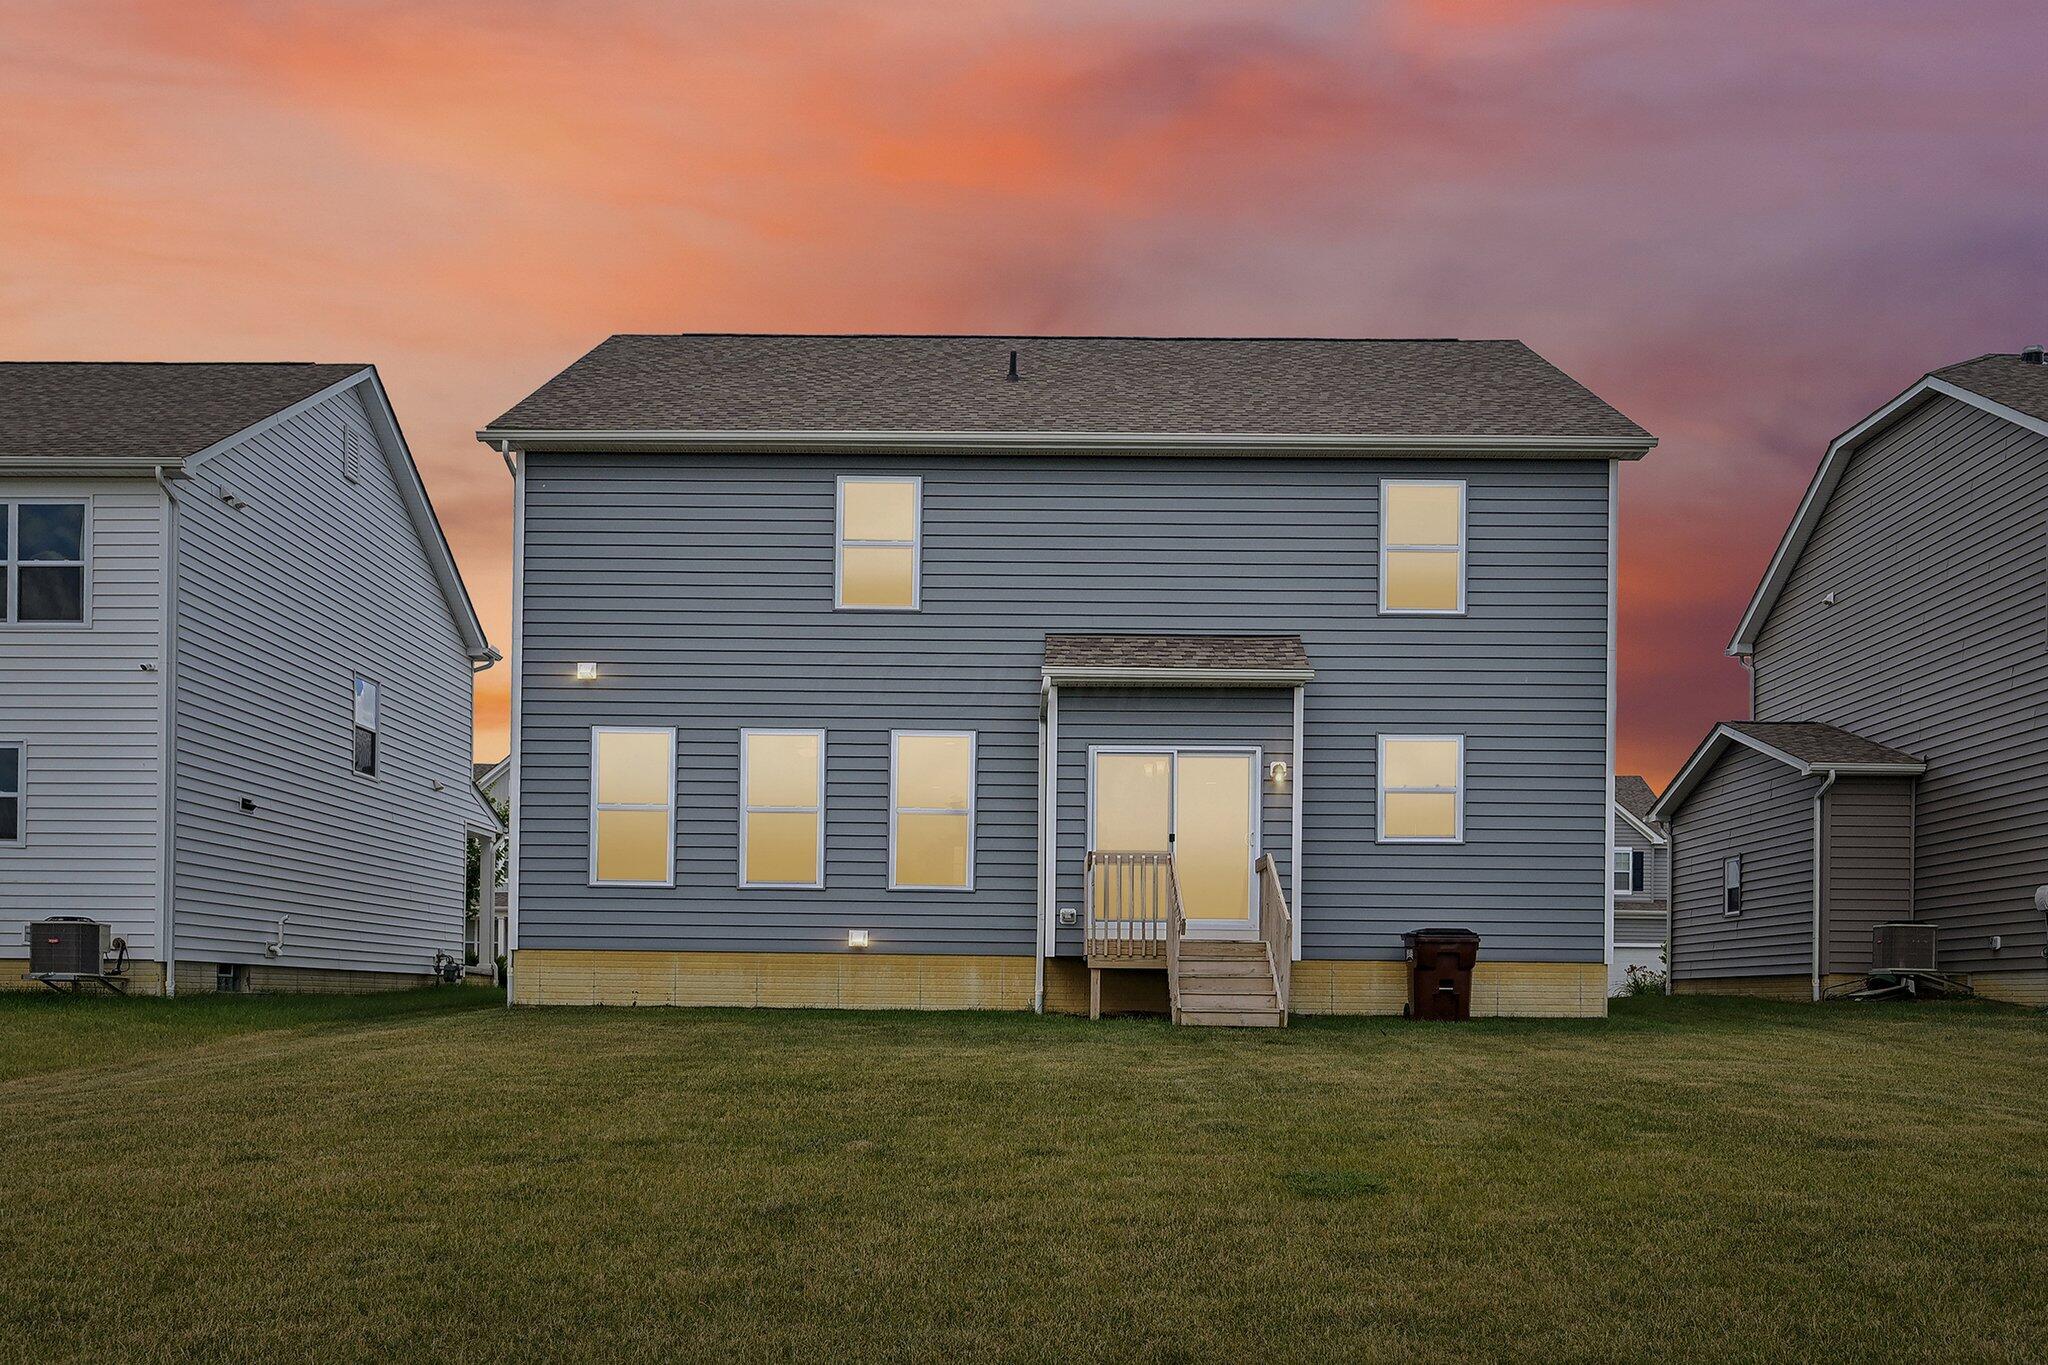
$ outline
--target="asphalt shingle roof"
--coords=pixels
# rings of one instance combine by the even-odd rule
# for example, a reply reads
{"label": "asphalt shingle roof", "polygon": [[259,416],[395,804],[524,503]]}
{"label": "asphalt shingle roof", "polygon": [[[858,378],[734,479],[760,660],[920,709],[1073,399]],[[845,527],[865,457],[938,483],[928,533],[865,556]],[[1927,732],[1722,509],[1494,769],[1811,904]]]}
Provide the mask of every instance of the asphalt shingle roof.
{"label": "asphalt shingle roof", "polygon": [[[685,334],[612,336],[496,420],[487,431],[888,432],[1475,436],[1651,439],[1642,429],[1519,341],[1212,338]],[[1007,380],[1010,351],[1018,352],[1019,379]]]}
{"label": "asphalt shingle roof", "polygon": [[1254,671],[1299,671],[1311,668],[1305,647],[1299,635],[1076,634],[1049,634],[1045,637],[1044,663],[1047,668],[1188,669]]}
{"label": "asphalt shingle roof", "polygon": [[1656,793],[1642,776],[1631,775],[1616,775],[1615,780],[1615,800],[1632,815],[1646,823],[1654,824],[1650,816],[1650,811],[1656,800]]}
{"label": "asphalt shingle roof", "polygon": [[1875,742],[1831,725],[1806,722],[1766,722],[1742,721],[1725,723],[1729,729],[1750,737],[1806,763],[1821,765],[1844,764],[1915,764],[1920,761],[1916,756]]}
{"label": "asphalt shingle roof", "polygon": [[112,460],[174,461],[192,455],[356,373],[369,366],[295,363],[184,363],[0,362],[0,459],[21,457],[79,461]]}
{"label": "asphalt shingle roof", "polygon": [[2035,418],[2048,422],[2048,365],[2023,362],[2017,354],[1990,354],[1934,371],[1933,376]]}

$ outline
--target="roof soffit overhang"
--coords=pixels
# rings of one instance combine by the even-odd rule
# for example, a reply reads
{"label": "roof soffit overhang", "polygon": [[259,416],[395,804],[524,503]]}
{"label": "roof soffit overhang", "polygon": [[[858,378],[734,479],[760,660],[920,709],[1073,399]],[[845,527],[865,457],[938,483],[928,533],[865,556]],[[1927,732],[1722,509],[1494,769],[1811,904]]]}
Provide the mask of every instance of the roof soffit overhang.
{"label": "roof soffit overhang", "polygon": [[934,450],[967,453],[1066,452],[1182,456],[1196,455],[1447,456],[1462,457],[1639,459],[1657,444],[1655,438],[1473,435],[1061,432],[820,431],[711,431],[523,430],[486,428],[477,432],[477,440],[498,449],[603,453],[665,453],[806,452],[915,453]]}

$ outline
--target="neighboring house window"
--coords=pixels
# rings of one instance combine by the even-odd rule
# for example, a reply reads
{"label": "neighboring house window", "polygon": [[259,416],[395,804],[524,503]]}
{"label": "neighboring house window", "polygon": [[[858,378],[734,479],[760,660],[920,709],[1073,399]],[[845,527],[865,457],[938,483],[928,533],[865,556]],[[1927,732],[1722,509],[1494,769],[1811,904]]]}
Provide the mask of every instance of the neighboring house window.
{"label": "neighboring house window", "polygon": [[913,478],[846,477],[839,479],[836,533],[836,607],[881,610],[917,610],[921,601],[921,480]]}
{"label": "neighboring house window", "polygon": [[973,889],[976,739],[973,733],[898,732],[892,734],[891,782],[890,889]]}
{"label": "neighboring house window", "polygon": [[1458,614],[1465,608],[1465,484],[1461,481],[1384,481],[1381,485],[1380,609],[1381,613]]}
{"label": "neighboring house window", "polygon": [[25,746],[19,743],[0,743],[0,845],[20,844],[24,841],[25,819],[23,796],[25,788]]}
{"label": "neighboring house window", "polygon": [[376,776],[378,769],[378,755],[380,688],[378,684],[357,675],[353,680],[353,768],[359,775]]}
{"label": "neighboring house window", "polygon": [[1463,738],[1458,736],[1382,736],[1379,741],[1378,764],[1379,840],[1386,842],[1456,842],[1462,839]]}
{"label": "neighboring house window", "polygon": [[674,841],[675,733],[672,729],[597,727],[592,729],[592,791],[590,877],[593,884],[673,886]]}
{"label": "neighboring house window", "polygon": [[1618,894],[1631,895],[1640,894],[1643,889],[1644,879],[1645,856],[1643,850],[1624,848],[1613,849],[1613,869],[1614,889]]}
{"label": "neighboring house window", "polygon": [[1742,862],[1740,856],[1723,859],[1724,914],[1731,916],[1741,914],[1743,907]]}
{"label": "neighboring house window", "polygon": [[22,624],[83,623],[87,599],[87,504],[78,502],[27,502],[0,504],[0,569],[4,574],[4,620]]}
{"label": "neighboring house window", "polygon": [[824,883],[823,802],[825,737],[824,731],[748,730],[741,733],[741,887],[822,887]]}

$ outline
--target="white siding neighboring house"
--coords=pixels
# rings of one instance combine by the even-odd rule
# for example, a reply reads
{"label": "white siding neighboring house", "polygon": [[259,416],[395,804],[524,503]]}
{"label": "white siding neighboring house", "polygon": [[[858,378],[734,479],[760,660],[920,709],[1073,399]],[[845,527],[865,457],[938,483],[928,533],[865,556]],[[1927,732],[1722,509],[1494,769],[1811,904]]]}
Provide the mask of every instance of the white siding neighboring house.
{"label": "white siding neighboring house", "polygon": [[0,507],[5,600],[0,603],[0,983],[22,984],[25,924],[52,914],[81,915],[108,923],[127,946],[132,991],[196,988],[361,989],[417,983],[462,946],[465,838],[494,836],[496,823],[469,780],[471,671],[493,660],[374,369],[361,365],[0,363]]}
{"label": "white siding neighboring house", "polygon": [[1665,833],[1648,815],[1657,795],[1642,776],[1622,775],[1615,777],[1614,912],[1609,958],[1609,993],[1618,995],[1626,985],[1632,967],[1662,978],[1665,973],[1669,925],[1670,853]]}

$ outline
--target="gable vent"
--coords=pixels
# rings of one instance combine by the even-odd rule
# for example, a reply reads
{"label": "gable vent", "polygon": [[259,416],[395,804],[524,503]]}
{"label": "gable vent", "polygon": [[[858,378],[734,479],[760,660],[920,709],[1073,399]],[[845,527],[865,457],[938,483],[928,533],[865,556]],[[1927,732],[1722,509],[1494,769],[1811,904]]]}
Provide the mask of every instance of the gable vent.
{"label": "gable vent", "polygon": [[361,448],[361,439],[357,431],[351,426],[344,425],[342,429],[341,454],[341,469],[344,479],[351,484],[360,482]]}

